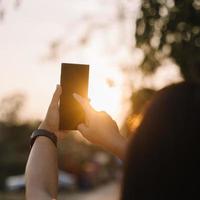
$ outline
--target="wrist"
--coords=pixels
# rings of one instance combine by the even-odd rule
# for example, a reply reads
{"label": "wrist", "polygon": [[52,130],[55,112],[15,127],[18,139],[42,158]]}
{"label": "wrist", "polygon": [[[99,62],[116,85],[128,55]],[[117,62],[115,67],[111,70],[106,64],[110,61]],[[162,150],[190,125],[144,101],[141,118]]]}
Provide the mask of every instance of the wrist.
{"label": "wrist", "polygon": [[40,129],[45,130],[47,131],[55,134],[55,132],[56,132],[54,128],[50,126],[44,121],[42,123],[41,121],[40,127],[39,125],[38,130],[42,130]]}
{"label": "wrist", "polygon": [[33,132],[30,138],[30,143],[31,149],[32,147],[35,142],[35,141],[37,138],[43,136],[41,137],[45,137],[52,141],[53,144],[54,142],[54,144],[57,148],[57,136],[55,134],[44,129],[40,129],[33,131]]}
{"label": "wrist", "polygon": [[126,151],[127,143],[126,137],[125,139],[122,135],[119,134],[116,138],[115,140],[110,147],[110,151],[115,155],[116,155],[122,160],[124,160]]}

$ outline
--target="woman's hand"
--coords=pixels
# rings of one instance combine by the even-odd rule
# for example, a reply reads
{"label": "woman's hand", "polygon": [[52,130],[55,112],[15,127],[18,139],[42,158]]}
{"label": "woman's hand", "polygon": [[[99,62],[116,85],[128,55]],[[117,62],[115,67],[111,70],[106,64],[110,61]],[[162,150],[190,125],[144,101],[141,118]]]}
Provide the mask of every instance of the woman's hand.
{"label": "woman's hand", "polygon": [[45,118],[43,122],[40,124],[39,129],[44,129],[56,134],[57,137],[59,138],[63,138],[65,134],[64,132],[59,131],[59,104],[60,96],[62,92],[62,89],[60,85],[57,85],[56,89],[54,93],[50,104]]}
{"label": "woman's hand", "polygon": [[99,145],[115,154],[121,158],[122,159],[123,159],[126,147],[126,142],[125,138],[121,136],[118,127],[116,123],[107,113],[103,112],[98,112],[93,109],[90,105],[88,100],[84,98],[77,94],[73,94],[74,98],[78,101],[84,110],[86,118],[86,123],[84,124],[79,124],[77,128],[85,138],[94,144]]}

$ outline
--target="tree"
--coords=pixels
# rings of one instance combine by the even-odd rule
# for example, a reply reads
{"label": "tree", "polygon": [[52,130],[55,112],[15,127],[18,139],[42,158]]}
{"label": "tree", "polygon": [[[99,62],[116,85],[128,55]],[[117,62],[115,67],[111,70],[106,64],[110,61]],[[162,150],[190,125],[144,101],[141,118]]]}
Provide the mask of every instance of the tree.
{"label": "tree", "polygon": [[[7,9],[7,4],[4,3],[4,0],[0,0],[0,21],[2,21],[5,17],[7,13],[8,7]],[[18,8],[21,2],[21,0],[12,0],[13,8],[16,9]]]}
{"label": "tree", "polygon": [[141,48],[144,53],[144,58],[142,63],[140,67],[146,73],[152,73],[161,65],[163,60],[167,58],[170,58],[178,65],[183,76],[187,80],[200,82],[200,58],[199,54],[200,50],[200,0],[143,0],[140,15],[137,21],[136,40],[137,47]]}
{"label": "tree", "polygon": [[19,93],[17,94],[13,94],[9,96],[4,97],[0,102],[0,121],[10,124],[17,124],[17,123],[19,119],[19,115],[24,103],[25,97],[23,94]]}
{"label": "tree", "polygon": [[126,132],[127,137],[128,136],[134,134],[135,129],[139,126],[141,121],[142,121],[143,115],[144,112],[147,105],[153,97],[156,92],[156,90],[148,88],[142,88],[132,93],[132,95],[130,99],[131,101],[131,107],[130,111],[131,111],[127,118],[126,117],[125,123],[123,128],[123,132]]}

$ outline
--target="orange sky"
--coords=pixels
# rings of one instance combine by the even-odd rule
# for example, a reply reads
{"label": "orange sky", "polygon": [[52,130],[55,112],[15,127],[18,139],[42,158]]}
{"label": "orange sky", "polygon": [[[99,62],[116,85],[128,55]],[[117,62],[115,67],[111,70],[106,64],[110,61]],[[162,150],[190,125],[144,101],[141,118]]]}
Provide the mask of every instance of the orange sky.
{"label": "orange sky", "polygon": [[[25,93],[27,97],[22,117],[30,119],[35,118],[43,118],[55,86],[59,82],[60,72],[60,63],[64,62],[87,63],[91,65],[90,84],[89,92],[93,107],[99,110],[104,110],[111,114],[113,118],[117,120],[118,124],[121,124],[128,109],[128,98],[130,94],[125,91],[126,76],[124,77],[119,67],[122,64],[130,64],[134,67],[137,60],[133,59],[129,47],[134,40],[133,36],[134,28],[133,20],[137,13],[139,5],[139,0],[130,5],[126,0],[123,6],[127,6],[126,20],[121,24],[115,21],[116,15],[116,0],[78,0],[70,1],[62,0],[58,1],[48,0],[37,1],[32,0],[23,2],[17,11],[12,9],[12,1],[3,1],[8,12],[3,22],[0,22],[0,98],[13,93],[20,92]],[[147,80],[145,85],[159,87],[163,86],[168,82],[179,79],[179,73],[174,67],[170,72],[158,72],[157,78]],[[103,30],[95,31],[92,29],[88,32],[90,39],[87,45],[81,48],[72,48],[76,41],[88,28],[88,17],[91,24],[110,24]],[[59,58],[52,61],[44,61],[44,57],[48,54],[49,41],[60,38],[64,40],[65,45],[61,46],[59,50]],[[135,74],[134,80],[136,85],[141,85],[141,75]],[[107,79],[111,79],[115,83],[113,87],[109,87],[107,83]]]}

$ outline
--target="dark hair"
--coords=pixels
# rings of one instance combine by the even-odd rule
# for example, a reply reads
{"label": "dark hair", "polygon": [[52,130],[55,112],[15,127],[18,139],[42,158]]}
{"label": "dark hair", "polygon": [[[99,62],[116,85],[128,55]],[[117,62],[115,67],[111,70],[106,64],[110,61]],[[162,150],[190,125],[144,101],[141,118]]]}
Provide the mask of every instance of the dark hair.
{"label": "dark hair", "polygon": [[192,83],[182,82],[182,83],[171,85],[159,91],[152,100],[145,112],[143,120],[137,130],[129,145],[122,188],[121,200],[151,200],[149,199],[158,200],[166,200],[187,198],[188,199],[199,199],[200,195],[199,189],[199,172],[200,170],[198,162],[200,159],[200,86]]}

